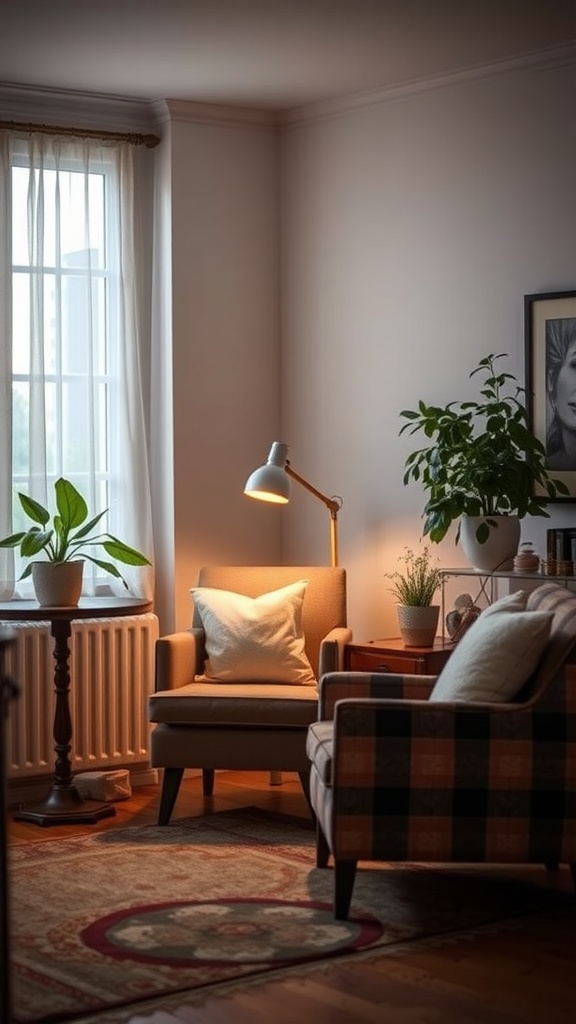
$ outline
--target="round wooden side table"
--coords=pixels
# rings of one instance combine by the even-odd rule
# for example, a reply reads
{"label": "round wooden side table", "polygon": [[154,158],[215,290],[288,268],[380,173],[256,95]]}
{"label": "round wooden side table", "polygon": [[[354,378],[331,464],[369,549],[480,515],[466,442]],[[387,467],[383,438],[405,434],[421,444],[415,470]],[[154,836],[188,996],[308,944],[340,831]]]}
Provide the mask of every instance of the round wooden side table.
{"label": "round wooden side table", "polygon": [[70,680],[70,652],[68,641],[71,635],[71,622],[76,619],[106,617],[143,614],[152,610],[152,602],[131,597],[87,597],[81,599],[77,607],[42,607],[34,600],[13,600],[0,603],[0,622],[29,621],[46,621],[50,623],[54,646],[54,685],[56,700],[53,731],[56,759],[52,784],[45,798],[37,803],[20,807],[13,818],[41,825],[86,823],[91,824],[116,813],[112,803],[84,800],[74,786],[70,756],[72,735],[72,725],[69,702]]}

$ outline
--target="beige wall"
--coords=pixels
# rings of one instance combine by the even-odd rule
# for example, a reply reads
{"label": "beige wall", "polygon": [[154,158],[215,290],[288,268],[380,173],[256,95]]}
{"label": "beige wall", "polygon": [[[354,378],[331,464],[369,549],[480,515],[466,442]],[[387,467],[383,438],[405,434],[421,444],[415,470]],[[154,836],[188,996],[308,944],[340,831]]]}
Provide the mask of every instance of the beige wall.
{"label": "beige wall", "polygon": [[171,126],[172,260],[174,468],[175,622],[180,627],[189,625],[191,614],[189,587],[196,582],[199,566],[208,563],[268,563],[278,560],[280,541],[278,511],[246,499],[241,492],[249,472],[264,459],[280,427],[280,386],[278,368],[278,202],[277,137],[274,128],[265,124],[205,123],[179,108]]}
{"label": "beige wall", "polygon": [[[525,70],[452,85],[307,120],[284,131],[282,141],[282,370],[284,439],[290,443],[294,466],[325,490],[339,492],[345,501],[340,517],[341,560],[349,573],[350,617],[357,638],[390,635],[396,631],[395,612],[383,573],[395,569],[404,544],[418,544],[424,493],[414,484],[403,488],[403,461],[420,439],[398,438],[400,409],[414,407],[420,398],[443,403],[472,394],[468,373],[489,352],[508,352],[510,370],[524,381],[523,295],[576,288],[576,193],[573,170],[576,163],[576,124],[572,115],[576,66],[545,69]],[[324,512],[303,495],[286,514],[284,560],[324,558]],[[533,540],[542,553],[547,520],[524,521],[523,538]],[[437,550],[444,565],[462,565],[464,560],[450,537]],[[574,525],[574,505],[553,506],[555,522]]]}

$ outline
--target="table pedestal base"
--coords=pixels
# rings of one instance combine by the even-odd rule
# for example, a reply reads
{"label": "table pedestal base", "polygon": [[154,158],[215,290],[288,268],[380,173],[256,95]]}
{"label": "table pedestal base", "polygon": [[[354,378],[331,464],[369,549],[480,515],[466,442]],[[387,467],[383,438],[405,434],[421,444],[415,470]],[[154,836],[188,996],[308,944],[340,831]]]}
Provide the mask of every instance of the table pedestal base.
{"label": "table pedestal base", "polygon": [[67,786],[63,787],[53,786],[46,797],[41,801],[34,804],[21,806],[14,816],[14,820],[22,820],[45,826],[50,825],[73,824],[92,824],[102,819],[116,814],[116,809],[112,804],[105,802],[87,801],[82,798],[74,786]]}

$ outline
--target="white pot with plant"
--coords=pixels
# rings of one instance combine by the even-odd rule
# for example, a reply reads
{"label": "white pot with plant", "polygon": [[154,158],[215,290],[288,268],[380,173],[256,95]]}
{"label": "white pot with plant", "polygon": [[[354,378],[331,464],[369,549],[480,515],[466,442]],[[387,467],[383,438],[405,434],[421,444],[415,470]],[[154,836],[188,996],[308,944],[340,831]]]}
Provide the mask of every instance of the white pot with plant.
{"label": "white pot with plant", "polygon": [[[549,517],[544,505],[548,499],[570,494],[564,483],[547,475],[545,446],[529,429],[526,409],[520,398],[524,391],[511,373],[496,371],[496,361],[506,356],[491,354],[481,360],[469,377],[483,373],[479,400],[453,401],[442,407],[419,402],[417,410],[403,410],[399,415],[409,421],[401,427],[400,434],[422,432],[432,444],[413,452],[406,458],[404,482],[418,481],[429,494],[425,505],[423,534],[436,543],[442,541],[452,523],[458,521],[456,537],[472,565],[477,569],[490,572],[500,569],[511,569],[520,539],[520,520],[528,515]],[[535,485],[539,485],[545,494],[536,496]]]}
{"label": "white pot with plant", "polygon": [[428,647],[433,644],[437,629],[440,610],[440,606],[432,603],[435,594],[442,582],[442,570],[433,563],[429,547],[424,547],[420,554],[416,554],[411,548],[405,548],[405,554],[398,559],[404,563],[404,570],[386,574],[387,578],[393,580],[393,586],[389,589],[398,600],[397,609],[399,629],[406,646]]}
{"label": "white pot with plant", "polygon": [[[97,525],[106,513],[107,508],[88,520],[89,512],[85,500],[71,482],[60,477],[54,485],[56,512],[52,517],[47,509],[29,495],[19,492],[18,496],[24,512],[34,524],[28,531],[14,534],[0,540],[0,547],[20,547],[21,557],[31,559],[20,576],[21,580],[31,575],[39,604],[43,606],[66,607],[77,605],[81,594],[84,560],[91,561],[107,573],[127,584],[114,562],[95,557],[89,552],[100,546],[110,558],[127,565],[143,566],[152,564],[143,554],[108,533],[95,533]],[[37,561],[36,556],[42,554],[44,558]]]}

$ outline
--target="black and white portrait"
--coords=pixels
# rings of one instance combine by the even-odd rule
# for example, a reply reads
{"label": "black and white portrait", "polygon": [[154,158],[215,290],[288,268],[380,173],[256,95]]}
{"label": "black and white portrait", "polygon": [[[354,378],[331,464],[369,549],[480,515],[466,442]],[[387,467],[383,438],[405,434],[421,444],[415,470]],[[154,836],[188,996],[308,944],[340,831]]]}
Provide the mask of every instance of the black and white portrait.
{"label": "black and white portrait", "polygon": [[545,326],[546,387],[546,450],[548,467],[553,470],[576,471],[576,317],[546,319]]}

